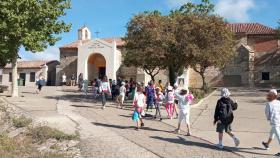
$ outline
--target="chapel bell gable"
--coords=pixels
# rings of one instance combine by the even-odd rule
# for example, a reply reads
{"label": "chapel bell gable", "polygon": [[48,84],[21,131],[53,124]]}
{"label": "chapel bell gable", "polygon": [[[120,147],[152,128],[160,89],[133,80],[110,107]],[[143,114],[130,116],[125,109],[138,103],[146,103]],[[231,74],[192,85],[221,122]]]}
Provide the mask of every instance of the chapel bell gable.
{"label": "chapel bell gable", "polygon": [[91,33],[88,27],[84,26],[82,27],[78,30],[78,40],[90,40],[91,38]]}

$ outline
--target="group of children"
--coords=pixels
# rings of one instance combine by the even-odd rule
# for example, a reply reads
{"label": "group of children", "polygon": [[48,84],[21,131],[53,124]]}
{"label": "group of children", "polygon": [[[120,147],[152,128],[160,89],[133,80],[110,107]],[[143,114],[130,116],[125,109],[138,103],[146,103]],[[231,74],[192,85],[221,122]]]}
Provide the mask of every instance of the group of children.
{"label": "group of children", "polygon": [[[177,85],[169,86],[165,89],[163,87],[160,83],[156,85],[151,81],[144,89],[143,84],[137,84],[135,91],[133,102],[134,109],[132,118],[136,123],[136,130],[138,130],[145,125],[142,118],[145,114],[144,108],[146,105],[146,112],[154,106],[156,111],[153,119],[159,118],[160,122],[162,120],[161,109],[162,106],[165,106],[167,113],[168,119],[173,119],[174,111],[178,118],[178,126],[175,131],[179,134],[180,133],[181,123],[183,120],[186,123],[188,131],[187,132],[187,136],[191,136],[189,116],[190,118],[190,106],[194,99],[194,97],[191,92],[187,89],[183,89],[179,90]],[[226,132],[233,140],[237,148],[240,144],[240,140],[233,134],[231,124],[233,123],[234,117],[233,113],[238,107],[237,101],[233,101],[230,96],[231,94],[227,88],[223,88],[221,91],[221,98],[218,99],[215,110],[214,117],[214,125],[216,125],[216,131],[218,134],[218,138],[219,142],[217,145],[218,148],[223,148],[223,133]],[[265,113],[267,118],[270,122],[271,126],[270,136],[267,142],[263,142],[262,144],[267,150],[271,142],[276,135],[280,145],[280,101],[276,99],[278,95],[277,90],[274,89],[269,91],[267,98],[268,102],[266,106]],[[101,92],[103,109],[105,108],[105,106],[107,95],[111,93],[110,85],[106,76],[105,76],[102,81],[99,87],[99,91]],[[119,90],[119,94],[117,97],[117,104],[119,108],[123,108],[124,101],[127,93],[126,83],[122,81]],[[278,152],[277,156],[280,156]]]}
{"label": "group of children", "polygon": [[[177,133],[180,133],[181,122],[184,120],[187,125],[188,130],[188,134],[186,135],[190,136],[191,135],[190,128],[189,115],[190,117],[190,105],[195,97],[189,92],[190,91],[185,89],[179,90],[175,84],[174,89],[172,86],[168,86],[165,92],[162,87],[158,86],[157,88],[153,83],[154,82],[149,82],[148,86],[145,89],[140,85],[137,86],[137,91],[134,98],[133,103],[133,107],[134,105],[135,109],[133,113],[133,120],[138,123],[137,124],[136,130],[139,130],[144,124],[142,118],[144,111],[144,106],[147,105],[147,111],[154,106],[155,106],[156,111],[154,117],[155,120],[159,117],[160,121],[162,120],[161,109],[161,108],[165,103],[165,106],[169,120],[170,119],[174,118],[173,117],[174,112],[176,112],[178,117],[178,127],[176,130]],[[179,110],[179,112],[177,112],[177,106]]]}

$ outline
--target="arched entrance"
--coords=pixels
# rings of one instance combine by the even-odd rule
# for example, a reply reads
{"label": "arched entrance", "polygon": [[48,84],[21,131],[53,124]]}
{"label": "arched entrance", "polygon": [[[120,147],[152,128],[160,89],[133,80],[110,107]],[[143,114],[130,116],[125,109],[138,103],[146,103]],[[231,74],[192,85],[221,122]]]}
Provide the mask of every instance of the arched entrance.
{"label": "arched entrance", "polygon": [[103,78],[106,74],[106,61],[103,55],[102,55],[98,53],[93,53],[95,54],[91,54],[88,58],[88,68],[87,66],[88,74],[88,80],[93,80],[97,78]]}

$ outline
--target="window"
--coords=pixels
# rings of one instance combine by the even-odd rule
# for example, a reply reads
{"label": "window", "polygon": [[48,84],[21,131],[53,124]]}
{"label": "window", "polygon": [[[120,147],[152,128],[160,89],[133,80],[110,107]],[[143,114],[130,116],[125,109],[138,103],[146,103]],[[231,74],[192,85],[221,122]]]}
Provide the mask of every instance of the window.
{"label": "window", "polygon": [[12,82],[12,73],[9,73],[9,82]]}
{"label": "window", "polygon": [[268,72],[262,72],[262,80],[270,80],[270,73]]}
{"label": "window", "polygon": [[30,82],[35,82],[35,72],[31,72],[30,75]]}

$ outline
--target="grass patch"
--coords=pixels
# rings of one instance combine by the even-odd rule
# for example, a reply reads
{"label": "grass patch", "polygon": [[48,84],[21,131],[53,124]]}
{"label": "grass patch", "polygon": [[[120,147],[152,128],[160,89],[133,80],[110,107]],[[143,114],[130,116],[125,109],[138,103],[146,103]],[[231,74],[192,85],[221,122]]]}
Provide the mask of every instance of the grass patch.
{"label": "grass patch", "polygon": [[20,116],[22,117],[14,118],[12,119],[13,125],[17,128],[19,128],[26,127],[32,123],[32,119],[24,117],[25,116]]}
{"label": "grass patch", "polygon": [[43,158],[67,158],[69,157],[65,154],[61,153],[56,153],[48,152],[50,153],[46,153],[41,156]]}
{"label": "grass patch", "polygon": [[79,139],[79,135],[77,133],[75,134],[66,134],[61,131],[60,131],[56,129],[51,128],[47,126],[40,126],[38,127],[30,128],[30,133],[29,133],[32,137],[32,138],[38,142],[44,142],[48,139],[52,138],[58,140],[58,141],[67,140],[72,140]]}
{"label": "grass patch", "polygon": [[15,150],[17,146],[16,140],[15,142],[12,138],[10,138],[5,134],[0,134],[0,151],[3,152],[10,152]]}

